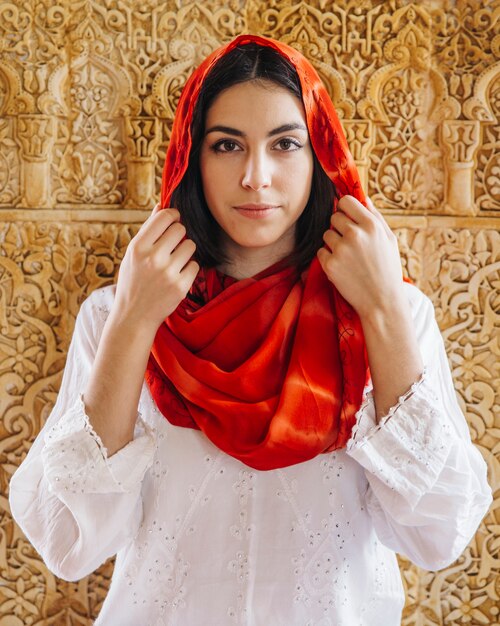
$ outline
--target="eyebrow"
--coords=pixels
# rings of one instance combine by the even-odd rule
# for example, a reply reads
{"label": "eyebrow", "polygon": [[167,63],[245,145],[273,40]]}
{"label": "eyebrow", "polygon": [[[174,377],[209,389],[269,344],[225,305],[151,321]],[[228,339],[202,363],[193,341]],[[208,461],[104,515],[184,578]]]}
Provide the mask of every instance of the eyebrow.
{"label": "eyebrow", "polygon": [[[303,124],[297,123],[288,123],[280,126],[270,131],[267,136],[270,137],[285,132],[293,130],[302,130],[307,132],[307,128]],[[246,137],[245,133],[237,129],[231,127],[220,125],[216,125],[206,130],[205,135],[207,135],[212,132],[220,132],[240,137]]]}

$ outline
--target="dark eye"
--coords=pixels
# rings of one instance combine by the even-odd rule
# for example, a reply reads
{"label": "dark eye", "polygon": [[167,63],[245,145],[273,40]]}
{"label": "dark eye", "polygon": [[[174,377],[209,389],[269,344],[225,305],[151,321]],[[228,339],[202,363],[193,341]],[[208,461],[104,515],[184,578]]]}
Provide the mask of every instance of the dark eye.
{"label": "dark eye", "polygon": [[[233,152],[237,146],[236,142],[235,142],[231,140],[222,140],[218,142],[211,148],[216,152]],[[224,146],[224,149],[221,149],[222,146]]]}
{"label": "dark eye", "polygon": [[284,138],[279,141],[278,144],[284,152],[285,151],[293,151],[302,147],[299,143],[293,140],[288,138]]}

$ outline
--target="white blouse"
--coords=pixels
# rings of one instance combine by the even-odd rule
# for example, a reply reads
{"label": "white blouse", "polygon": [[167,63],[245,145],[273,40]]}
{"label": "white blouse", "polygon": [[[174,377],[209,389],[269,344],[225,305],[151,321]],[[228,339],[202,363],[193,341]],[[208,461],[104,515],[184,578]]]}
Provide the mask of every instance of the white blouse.
{"label": "white blouse", "polygon": [[115,553],[116,562],[109,592],[95,624],[99,626],[390,626],[400,625],[404,594],[394,550],[425,569],[444,568],[459,556],[474,534],[492,499],[486,476],[486,463],[470,440],[468,428],[457,402],[443,345],[429,299],[414,286],[406,285],[425,367],[424,375],[377,426],[371,390],[358,414],[358,425],[346,448],[284,469],[258,472],[218,450],[201,432],[173,426],[158,412],[145,382],[142,389],[134,440],[110,457],[86,417],[83,395],[101,333],[114,299],[115,286],[98,289],[84,302],[78,316],[57,401],[51,415],[10,484],[10,506],[15,519],[54,575],[73,582],[91,573]]}

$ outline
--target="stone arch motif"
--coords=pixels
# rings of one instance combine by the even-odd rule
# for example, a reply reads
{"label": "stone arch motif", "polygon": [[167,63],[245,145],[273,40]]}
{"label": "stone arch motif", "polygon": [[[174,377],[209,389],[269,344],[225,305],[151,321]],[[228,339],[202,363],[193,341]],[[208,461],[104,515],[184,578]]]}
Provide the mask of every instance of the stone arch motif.
{"label": "stone arch motif", "polygon": [[183,38],[174,37],[169,44],[169,51],[172,61],[156,74],[152,87],[152,95],[145,100],[145,109],[152,114],[166,119],[170,124],[173,120],[179,97],[190,74],[211,52],[222,44],[200,23],[192,23],[186,30]]}
{"label": "stone arch motif", "polygon": [[476,205],[480,213],[493,212],[497,214],[500,208],[500,62],[496,62],[479,76],[475,86],[473,96],[464,103],[464,113],[471,122],[481,126],[482,134],[481,145],[477,154],[474,187]]}
{"label": "stone arch motif", "polygon": [[10,206],[18,200],[20,192],[19,167],[19,150],[15,140],[16,134],[14,120],[11,116],[15,111],[20,92],[20,79],[14,70],[6,63],[0,66],[0,206]]}
{"label": "stone arch motif", "polygon": [[425,212],[434,211],[442,205],[444,196],[442,163],[443,155],[439,140],[439,125],[445,119],[456,119],[461,110],[455,99],[449,96],[444,77],[433,66],[427,41],[422,30],[411,22],[403,27],[396,36],[385,44],[384,55],[391,62],[376,71],[367,83],[366,97],[361,100],[358,108],[363,117],[373,122],[375,147],[371,156],[372,176],[369,192],[382,207],[410,211],[414,205],[421,207]]}
{"label": "stone arch motif", "polygon": [[93,204],[106,206],[119,204],[123,201],[125,193],[125,157],[126,149],[122,126],[119,116],[129,109],[138,109],[131,97],[130,78],[120,66],[94,53],[85,52],[73,60],[70,66],[60,66],[49,79],[49,89],[63,117],[59,119],[54,159],[54,192],[56,200],[63,205]]}
{"label": "stone arch motif", "polygon": [[2,63],[0,66],[0,116],[4,116],[15,113],[18,107],[17,102],[21,91],[19,75],[6,63]]}
{"label": "stone arch motif", "polygon": [[[159,124],[158,130],[159,136],[157,144],[158,154],[155,170],[156,181],[158,185],[161,180],[162,171],[166,147],[169,141],[177,103],[188,78],[194,69],[201,63],[204,58],[221,45],[220,40],[216,38],[206,26],[198,21],[192,21],[184,26],[185,30],[182,37],[174,35],[169,43],[168,50],[171,61],[164,66],[156,75],[152,83],[151,94],[144,101],[144,108],[146,112],[157,120]],[[200,12],[196,7],[182,17],[176,16],[180,20],[187,19],[188,15],[196,14]]]}

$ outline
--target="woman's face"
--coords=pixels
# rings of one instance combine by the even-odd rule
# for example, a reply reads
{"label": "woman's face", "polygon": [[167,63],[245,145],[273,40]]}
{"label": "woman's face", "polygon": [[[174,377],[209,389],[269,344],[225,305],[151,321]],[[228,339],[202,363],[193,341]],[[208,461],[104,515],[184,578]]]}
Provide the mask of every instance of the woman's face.
{"label": "woman's face", "polygon": [[313,156],[302,102],[289,91],[271,82],[264,83],[246,82],[231,87],[221,92],[207,111],[204,136],[200,156],[200,164],[204,193],[209,209],[223,231],[223,248],[230,258],[244,251],[247,258],[251,249],[268,252],[270,257],[283,258],[295,248],[295,224],[305,208],[310,194],[313,170]]}

